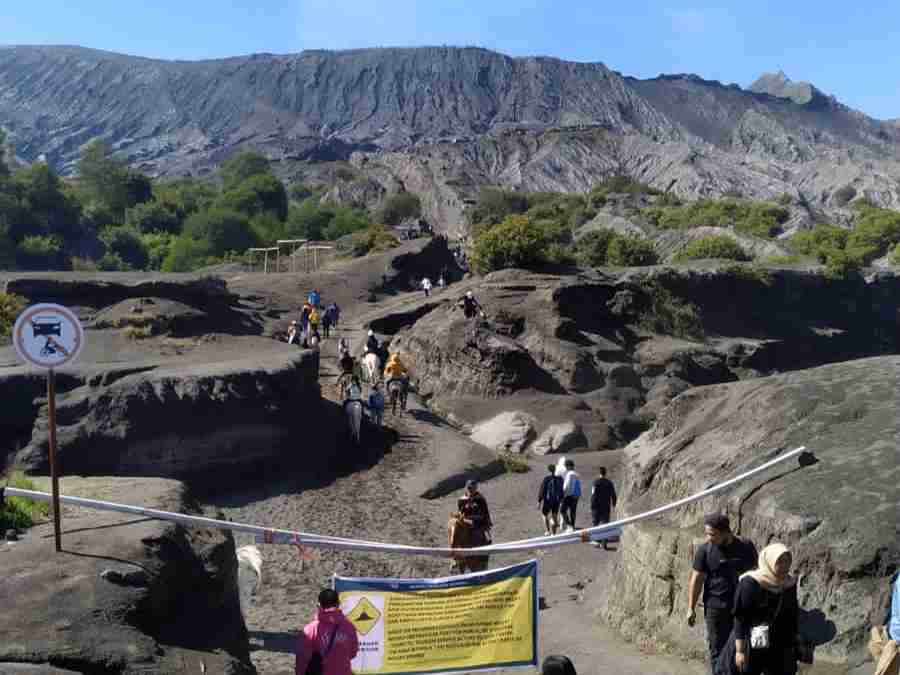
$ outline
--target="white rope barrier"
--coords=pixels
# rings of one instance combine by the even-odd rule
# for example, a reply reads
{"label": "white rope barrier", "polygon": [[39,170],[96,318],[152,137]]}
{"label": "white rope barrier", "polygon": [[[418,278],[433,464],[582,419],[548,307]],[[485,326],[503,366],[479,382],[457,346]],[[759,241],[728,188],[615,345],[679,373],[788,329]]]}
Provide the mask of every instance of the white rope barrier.
{"label": "white rope barrier", "polygon": [[[451,557],[460,553],[460,549],[395,544],[270,528],[209,518],[77,497],[60,495],[60,502],[67,505],[113,511],[195,526],[255,534],[259,543],[286,543],[312,548]],[[804,446],[778,456],[763,464],[695,494],[643,513],[623,518],[610,523],[573,532],[527,539],[467,549],[468,554],[506,554],[557,547],[570,544],[604,540],[619,535],[623,526],[654,517],[725,490],[805,451]],[[2,492],[7,496],[13,496],[48,502],[52,500],[52,495],[43,492],[7,487]]]}

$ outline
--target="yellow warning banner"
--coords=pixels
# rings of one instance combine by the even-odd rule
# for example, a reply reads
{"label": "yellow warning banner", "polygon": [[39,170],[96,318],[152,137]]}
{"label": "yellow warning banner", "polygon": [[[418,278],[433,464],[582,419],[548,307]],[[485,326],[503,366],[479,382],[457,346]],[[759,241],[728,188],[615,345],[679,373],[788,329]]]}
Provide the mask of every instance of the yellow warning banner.
{"label": "yellow warning banner", "polygon": [[343,612],[357,628],[360,650],[351,667],[356,675],[379,675],[425,673],[431,674],[532,666],[537,666],[537,561],[496,570],[432,580],[415,580],[335,577],[334,586],[340,596]]}

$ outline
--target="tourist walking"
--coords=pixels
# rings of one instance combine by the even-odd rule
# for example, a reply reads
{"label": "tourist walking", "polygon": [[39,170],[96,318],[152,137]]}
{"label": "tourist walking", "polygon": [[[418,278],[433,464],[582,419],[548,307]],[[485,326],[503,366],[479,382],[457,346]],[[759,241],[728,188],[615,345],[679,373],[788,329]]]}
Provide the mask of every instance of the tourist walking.
{"label": "tourist walking", "polygon": [[790,572],[793,557],[787,547],[780,543],[771,543],[760,552],[757,569],[741,574],[734,597],[733,610],[733,627],[727,642],[718,657],[715,673],[719,675],[794,675],[797,671],[797,647],[801,639],[798,632],[799,614],[796,579]]}
{"label": "tourist walking", "polygon": [[543,478],[538,495],[538,506],[542,514],[545,526],[545,536],[556,534],[559,528],[559,512],[563,496],[563,478],[555,475],[556,466],[551,463],[548,467],[549,474]]}
{"label": "tourist walking", "polygon": [[316,669],[323,675],[352,675],[351,662],[358,652],[359,647],[356,627],[344,616],[339,604],[339,596],[333,589],[325,588],[320,591],[318,598],[318,607],[315,618],[303,628],[298,637],[295,658],[295,675],[306,675],[307,669],[313,659],[319,660],[320,667]]}
{"label": "tourist walking", "polygon": [[462,307],[465,317],[469,319],[474,318],[480,313],[482,317],[486,316],[482,307],[475,297],[472,291],[470,290],[461,298],[458,304]]}
{"label": "tourist walking", "polygon": [[309,323],[309,329],[310,333],[318,333],[319,326],[321,318],[319,311],[316,306],[313,306],[309,313],[308,319]]}
{"label": "tourist walking", "polygon": [[428,298],[432,289],[432,283],[429,277],[424,277],[421,282],[421,286],[424,292],[426,298]]}
{"label": "tourist walking", "polygon": [[459,511],[465,522],[473,529],[472,546],[475,547],[490,544],[492,540],[491,531],[493,525],[486,499],[479,491],[477,480],[471,479],[467,481],[465,493],[458,501]]}
{"label": "tourist walking", "polygon": [[720,512],[704,517],[704,530],[707,541],[696,550],[688,585],[688,605],[687,622],[692,627],[696,619],[695,607],[702,591],[704,614],[712,671],[715,675],[717,660],[730,635],[733,625],[732,609],[739,576],[757,565],[757,551],[752,542],[738,538],[731,531],[729,518]]}
{"label": "tourist walking", "polygon": [[[608,471],[604,466],[598,469],[599,477],[594,480],[591,495],[591,504],[592,524],[595,528],[600,525],[609,523],[611,519],[611,514],[617,502],[617,495],[613,482],[606,477]],[[605,538],[602,543],[603,550],[608,550],[608,544]],[[594,546],[600,546],[601,542],[593,541]]]}
{"label": "tourist walking", "polygon": [[321,297],[320,293],[318,289],[313,289],[308,296],[308,301],[310,305],[314,308],[318,309],[321,304]]}
{"label": "tourist walking", "polygon": [[369,396],[368,403],[370,414],[373,421],[380,428],[383,424],[385,404],[385,399],[381,382],[376,382],[372,388]]}
{"label": "tourist walking", "polygon": [[566,472],[563,481],[563,498],[561,507],[561,511],[567,532],[573,532],[576,528],[576,520],[577,504],[582,492],[580,477],[575,470],[575,465],[573,460],[566,460],[565,464]]}
{"label": "tourist walking", "polygon": [[323,335],[326,339],[330,337],[330,330],[333,324],[333,314],[330,307],[326,308],[322,314],[321,320],[322,330]]}

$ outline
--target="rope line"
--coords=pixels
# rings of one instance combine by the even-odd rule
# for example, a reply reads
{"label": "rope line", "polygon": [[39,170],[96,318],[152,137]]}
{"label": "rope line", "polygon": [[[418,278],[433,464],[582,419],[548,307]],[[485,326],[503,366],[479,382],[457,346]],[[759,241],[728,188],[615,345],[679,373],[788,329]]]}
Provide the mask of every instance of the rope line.
{"label": "rope line", "polygon": [[[60,502],[69,505],[131,514],[188,525],[255,534],[259,543],[286,543],[313,548],[452,557],[459,554],[461,550],[447,547],[430,547],[388,543],[265,527],[177,513],[92,499],[60,495]],[[725,481],[687,497],[642,513],[626,517],[610,523],[573,532],[532,538],[466,549],[467,554],[508,554],[607,539],[621,533],[623,526],[655,517],[717,493],[754,476],[778,464],[805,452],[805,447],[799,447],[776,457],[753,469],[744,472]],[[52,500],[52,495],[42,492],[10,487],[4,489],[6,496],[15,496],[48,502]]]}

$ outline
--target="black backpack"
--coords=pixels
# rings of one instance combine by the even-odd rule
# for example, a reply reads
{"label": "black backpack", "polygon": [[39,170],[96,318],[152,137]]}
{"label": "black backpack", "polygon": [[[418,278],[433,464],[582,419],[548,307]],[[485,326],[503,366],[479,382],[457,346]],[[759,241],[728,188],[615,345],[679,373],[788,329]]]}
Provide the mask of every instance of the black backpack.
{"label": "black backpack", "polygon": [[317,651],[312,655],[305,671],[306,675],[323,675],[323,658],[330,652],[340,627],[338,624],[333,632],[326,650],[323,655]]}

